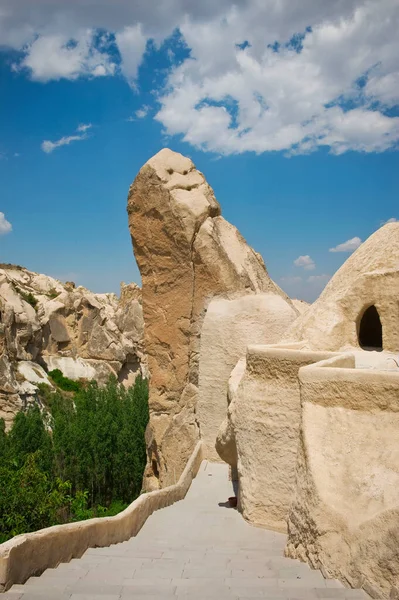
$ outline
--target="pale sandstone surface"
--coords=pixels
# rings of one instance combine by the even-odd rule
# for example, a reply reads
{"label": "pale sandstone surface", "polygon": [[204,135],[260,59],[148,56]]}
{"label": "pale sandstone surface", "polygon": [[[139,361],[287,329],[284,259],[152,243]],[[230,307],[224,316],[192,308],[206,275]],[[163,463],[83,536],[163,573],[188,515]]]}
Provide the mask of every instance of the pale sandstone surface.
{"label": "pale sandstone surface", "polygon": [[[137,373],[145,370],[145,362],[142,349],[143,321],[139,287],[134,284],[126,285],[122,284],[120,301],[115,294],[95,294],[84,288],[62,283],[52,277],[32,272],[20,267],[1,265],[0,270],[0,415],[9,427],[16,413],[28,404],[36,401],[37,383],[49,383],[45,370],[60,369],[64,375],[72,379],[95,379],[101,383],[105,383],[111,374],[117,376],[122,381],[131,382]],[[34,307],[26,300],[30,293],[38,303]]]}
{"label": "pale sandstone surface", "polygon": [[311,304],[303,300],[292,298],[291,301],[301,316],[311,305]]}
{"label": "pale sandstone surface", "polygon": [[397,493],[399,486],[399,373],[375,370],[355,369],[355,356],[348,355],[302,368],[299,372],[302,402],[302,415],[297,473],[297,485],[289,516],[289,537],[286,552],[288,556],[303,559],[330,576],[336,577],[354,587],[362,586],[375,598],[388,598],[391,589],[399,580],[399,503]]}
{"label": "pale sandstone surface", "polygon": [[389,371],[398,371],[399,360],[399,356],[395,353],[383,351],[374,351],[354,350],[350,350],[355,359],[355,364],[357,369],[374,369],[382,371],[388,370]]}
{"label": "pale sandstone surface", "polygon": [[246,370],[246,356],[239,360],[232,371],[228,381],[227,396],[228,407],[226,416],[220,425],[215,444],[215,450],[221,459],[230,465],[232,478],[238,482],[237,463],[238,463],[237,446],[235,437],[234,420],[235,400],[242,379]]}
{"label": "pale sandstone surface", "polygon": [[[203,319],[210,301],[216,297],[232,300],[245,296],[264,294],[281,297],[281,332],[296,317],[297,312],[288,298],[272,281],[268,275],[262,258],[248,246],[235,227],[224,220],[212,189],[190,159],[165,148],[144,165],[130,188],[128,202],[129,224],[135,254],[142,278],[143,309],[145,325],[145,345],[150,375],[150,424],[147,434],[149,460],[145,486],[149,488],[167,485],[176,481],[201,434],[201,424],[196,413],[200,372],[201,335]],[[236,347],[236,357],[228,356],[218,372],[218,365],[214,365],[214,378],[224,377],[224,392],[211,400],[226,410],[226,392],[229,370],[244,351],[244,344]],[[254,322],[259,322],[259,307],[255,306]],[[238,313],[233,321],[239,322]],[[218,407],[214,414],[221,415]]]}
{"label": "pale sandstone surface", "polygon": [[296,462],[299,440],[299,432],[301,413],[301,404],[298,371],[301,366],[310,364],[328,357],[332,353],[310,352],[303,352],[293,349],[283,349],[271,346],[249,345],[245,366],[241,360],[233,372],[229,386],[229,396],[230,402],[226,420],[220,429],[217,441],[216,448],[223,459],[237,469],[239,485],[239,504],[244,518],[253,524],[281,531],[286,531],[287,517],[292,498],[295,493]]}
{"label": "pale sandstone surface", "polygon": [[201,342],[199,364],[199,392],[197,408],[197,416],[200,423],[201,437],[206,449],[207,456],[213,460],[220,460],[215,449],[215,443],[220,425],[226,417],[227,403],[227,382],[238,358],[245,356],[247,345],[267,340],[272,343],[280,340],[287,326],[295,317],[291,307],[284,298],[276,294],[258,294],[245,296],[232,300],[216,298],[209,303],[201,331]]}
{"label": "pale sandstone surface", "polygon": [[350,256],[330,281],[316,302],[290,327],[283,338],[288,341],[303,341],[304,347],[314,350],[325,350],[336,351],[359,347],[358,334],[359,322],[365,310],[372,305],[376,307],[381,321],[383,333],[383,348],[388,351],[399,352],[399,304],[397,300],[399,293],[399,223],[388,223],[375,232]]}

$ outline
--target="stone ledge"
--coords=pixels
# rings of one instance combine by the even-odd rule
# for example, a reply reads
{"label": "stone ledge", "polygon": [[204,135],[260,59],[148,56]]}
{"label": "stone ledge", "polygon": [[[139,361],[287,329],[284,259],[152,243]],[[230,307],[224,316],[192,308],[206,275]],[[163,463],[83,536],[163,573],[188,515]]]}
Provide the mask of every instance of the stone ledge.
{"label": "stone ledge", "polygon": [[22,584],[33,575],[38,575],[47,569],[56,567],[59,563],[68,562],[73,558],[80,558],[89,547],[105,547],[128,540],[137,534],[149,516],[155,511],[170,505],[184,498],[202,462],[202,442],[198,442],[178,482],[168,487],[141,495],[121,513],[112,517],[96,518],[78,522],[54,526],[31,533],[19,535],[0,545],[0,592],[4,592],[16,583]]}

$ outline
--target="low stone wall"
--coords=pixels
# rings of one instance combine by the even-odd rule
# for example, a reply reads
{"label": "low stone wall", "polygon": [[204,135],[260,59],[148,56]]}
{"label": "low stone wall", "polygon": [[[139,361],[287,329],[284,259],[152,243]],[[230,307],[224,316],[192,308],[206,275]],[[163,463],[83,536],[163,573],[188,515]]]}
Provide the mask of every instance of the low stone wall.
{"label": "low stone wall", "polygon": [[323,352],[302,351],[295,346],[281,347],[277,345],[250,345],[247,350],[246,368],[237,387],[228,411],[227,418],[220,430],[216,446],[222,457],[226,458],[224,448],[228,448],[231,455],[232,435],[236,446],[237,465],[239,484],[239,506],[245,519],[252,524],[283,532],[287,530],[287,517],[292,498],[295,492],[296,461],[299,438],[301,407],[298,374],[300,367],[331,357],[333,353]]}
{"label": "low stone wall", "polygon": [[353,368],[356,360],[350,354],[299,369],[299,376],[301,391],[302,415],[297,470],[297,486],[289,516],[289,534],[286,555],[308,562],[314,568],[320,568],[326,576],[339,579],[349,586],[364,589],[374,598],[388,598],[392,587],[399,581],[399,392],[399,372]]}
{"label": "low stone wall", "polygon": [[170,505],[184,498],[191,484],[199,469],[202,459],[202,443],[199,441],[194,451],[177,483],[166,488],[141,495],[124,511],[113,517],[99,518],[46,528],[36,532],[20,535],[0,545],[0,591],[5,591],[16,583],[24,583],[30,576],[39,574],[48,568],[53,568],[62,562],[68,562],[73,558],[80,558],[89,547],[104,547],[125,541],[137,534],[149,516],[155,511]]}

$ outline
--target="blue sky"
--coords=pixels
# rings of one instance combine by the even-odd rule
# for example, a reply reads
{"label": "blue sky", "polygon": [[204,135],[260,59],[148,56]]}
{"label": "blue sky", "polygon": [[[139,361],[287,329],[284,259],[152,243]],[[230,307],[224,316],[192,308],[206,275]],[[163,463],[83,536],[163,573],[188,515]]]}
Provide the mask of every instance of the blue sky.
{"label": "blue sky", "polygon": [[97,292],[118,291],[120,281],[140,281],[127,226],[126,203],[128,188],[141,166],[164,145],[190,156],[214,189],[224,215],[264,257],[270,276],[292,296],[314,301],[330,277],[356,247],[386,220],[398,217],[399,45],[394,32],[399,20],[398,2],[380,0],[378,13],[373,13],[373,3],[333,0],[323,8],[306,0],[299,15],[284,1],[274,13],[276,2],[221,3],[218,10],[206,2],[199,13],[186,2],[170,1],[169,11],[157,18],[141,6],[117,0],[111,13],[102,0],[97,11],[85,0],[75,10],[68,4],[37,2],[34,10],[17,9],[7,0],[0,0],[0,77],[1,96],[0,103],[0,237],[1,261],[14,263],[64,279],[71,279]]}

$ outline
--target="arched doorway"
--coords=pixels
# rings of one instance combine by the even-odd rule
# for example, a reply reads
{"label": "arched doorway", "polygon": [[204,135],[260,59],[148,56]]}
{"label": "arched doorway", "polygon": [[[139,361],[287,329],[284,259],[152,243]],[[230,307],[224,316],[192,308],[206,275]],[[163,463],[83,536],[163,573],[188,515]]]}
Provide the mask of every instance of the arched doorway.
{"label": "arched doorway", "polygon": [[382,351],[383,347],[382,336],[382,327],[378,311],[374,305],[373,305],[365,310],[359,324],[358,341],[362,349],[367,350],[375,350]]}

